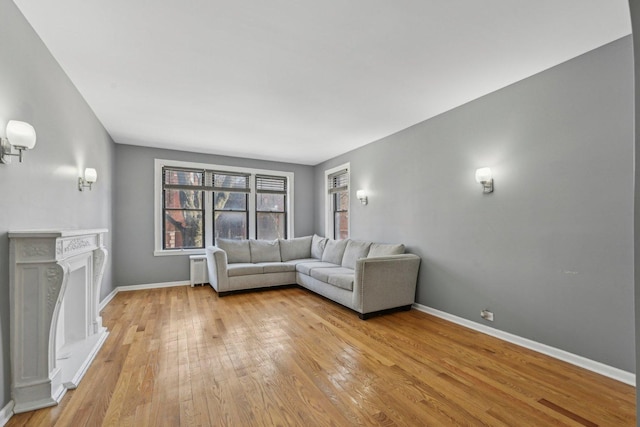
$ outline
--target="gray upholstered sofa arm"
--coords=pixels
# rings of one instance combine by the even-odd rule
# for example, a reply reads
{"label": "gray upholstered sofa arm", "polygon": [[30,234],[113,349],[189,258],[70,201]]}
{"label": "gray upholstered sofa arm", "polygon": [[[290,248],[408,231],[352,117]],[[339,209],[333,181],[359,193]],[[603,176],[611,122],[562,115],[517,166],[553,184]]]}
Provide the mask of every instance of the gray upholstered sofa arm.
{"label": "gray upholstered sofa arm", "polygon": [[370,313],[397,307],[408,306],[414,304],[418,272],[421,258],[413,254],[396,255],[358,259],[356,263],[353,294],[353,307],[362,314]]}
{"label": "gray upholstered sofa arm", "polygon": [[225,251],[215,246],[210,246],[206,248],[207,265],[209,281],[212,287],[218,292],[224,292],[229,290],[229,283],[227,271],[227,256]]}

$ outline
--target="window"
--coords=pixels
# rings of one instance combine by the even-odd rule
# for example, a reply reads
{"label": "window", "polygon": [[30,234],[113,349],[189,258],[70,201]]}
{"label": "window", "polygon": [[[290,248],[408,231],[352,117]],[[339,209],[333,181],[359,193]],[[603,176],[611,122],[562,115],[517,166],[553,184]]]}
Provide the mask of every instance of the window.
{"label": "window", "polygon": [[256,175],[256,233],[258,239],[266,239],[271,240],[279,238],[283,239],[287,237],[286,228],[287,220],[286,209],[287,181],[285,177],[277,176]]}
{"label": "window", "polygon": [[163,210],[164,214],[163,229],[163,249],[188,248],[204,248],[204,193],[202,189],[204,181],[204,171],[196,170],[169,168],[163,168]]}
{"label": "window", "polygon": [[244,239],[248,238],[248,217],[249,213],[248,206],[249,180],[249,174],[242,174],[227,172],[213,172],[213,196],[214,200],[213,205],[213,226],[215,238],[240,239]]}
{"label": "window", "polygon": [[154,255],[179,255],[202,254],[205,247],[215,244],[215,238],[229,238],[233,239],[254,238],[268,239],[285,238],[293,235],[293,172],[288,172],[155,159],[155,242]]}
{"label": "window", "polygon": [[341,191],[333,194],[333,207],[334,222],[333,239],[345,239],[349,237],[349,198],[348,191]]}
{"label": "window", "polygon": [[349,237],[349,164],[324,172],[327,179],[327,218],[326,235],[336,239],[345,239]]}

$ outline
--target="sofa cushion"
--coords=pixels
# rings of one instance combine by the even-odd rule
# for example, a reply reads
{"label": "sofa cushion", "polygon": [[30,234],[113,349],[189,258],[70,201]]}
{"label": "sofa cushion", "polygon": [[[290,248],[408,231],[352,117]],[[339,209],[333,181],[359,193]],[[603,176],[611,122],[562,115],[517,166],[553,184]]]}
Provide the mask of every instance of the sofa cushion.
{"label": "sofa cushion", "polygon": [[367,256],[369,258],[373,257],[395,255],[404,254],[405,249],[404,244],[384,244],[372,243],[369,252]]}
{"label": "sofa cushion", "polygon": [[304,263],[318,262],[318,260],[314,258],[304,258],[306,259],[302,259],[290,260],[282,263],[284,263],[289,264],[294,266],[294,270],[297,264]]}
{"label": "sofa cushion", "polygon": [[264,240],[258,240],[250,239],[250,244],[251,262],[255,263],[268,262],[277,262],[281,261],[280,254],[279,240],[270,241]]}
{"label": "sofa cushion", "polygon": [[297,259],[311,258],[311,252],[312,236],[307,236],[291,239],[279,239],[280,255],[282,261],[287,261]]}
{"label": "sofa cushion", "polygon": [[354,274],[353,270],[343,267],[334,267],[330,268],[316,268],[311,270],[310,276],[326,283],[329,283],[329,277],[336,274],[344,274],[342,275],[349,274]]}
{"label": "sofa cushion", "polygon": [[336,274],[329,276],[328,281],[329,284],[345,290],[353,291],[354,274]]}
{"label": "sofa cushion", "polygon": [[216,239],[216,246],[225,251],[227,256],[227,263],[251,263],[251,258],[250,249],[248,240],[220,239]]}
{"label": "sofa cushion", "polygon": [[291,264],[279,262],[267,262],[258,264],[263,267],[263,271],[265,274],[268,273],[293,272],[295,272],[295,264]]}
{"label": "sofa cushion", "polygon": [[316,262],[300,263],[296,265],[296,271],[304,274],[309,275],[312,269],[321,268],[333,268],[341,266],[331,263],[324,262],[318,261],[314,261]]}
{"label": "sofa cushion", "polygon": [[228,264],[227,271],[228,277],[242,276],[258,274],[263,274],[264,270],[263,266],[259,264],[247,263],[236,263],[234,264]]}
{"label": "sofa cushion", "polygon": [[331,240],[333,239],[327,241],[324,251],[321,258],[323,262],[329,262],[335,264],[341,265],[343,257],[349,239],[341,240]]}
{"label": "sofa cushion", "polygon": [[312,237],[311,252],[311,258],[322,259],[323,253],[328,239],[319,236],[314,234]]}
{"label": "sofa cushion", "polygon": [[346,247],[343,257],[341,265],[351,269],[355,269],[356,261],[358,259],[367,257],[372,242],[363,242],[359,241],[349,240]]}

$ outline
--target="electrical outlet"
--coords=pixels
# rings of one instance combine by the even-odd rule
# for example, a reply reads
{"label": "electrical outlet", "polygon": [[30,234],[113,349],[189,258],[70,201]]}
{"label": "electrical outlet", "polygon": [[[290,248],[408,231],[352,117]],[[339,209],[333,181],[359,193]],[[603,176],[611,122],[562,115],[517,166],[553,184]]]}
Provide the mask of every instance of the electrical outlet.
{"label": "electrical outlet", "polygon": [[490,311],[487,309],[481,311],[481,317],[486,320],[489,321],[494,321],[494,313]]}

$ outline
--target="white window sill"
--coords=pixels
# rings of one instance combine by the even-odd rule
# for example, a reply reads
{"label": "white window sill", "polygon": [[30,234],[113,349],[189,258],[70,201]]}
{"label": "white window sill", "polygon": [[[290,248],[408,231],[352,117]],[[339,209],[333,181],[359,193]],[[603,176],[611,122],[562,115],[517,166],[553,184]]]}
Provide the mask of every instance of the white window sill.
{"label": "white window sill", "polygon": [[205,255],[205,249],[178,249],[174,250],[154,250],[154,256],[180,256],[201,255]]}

